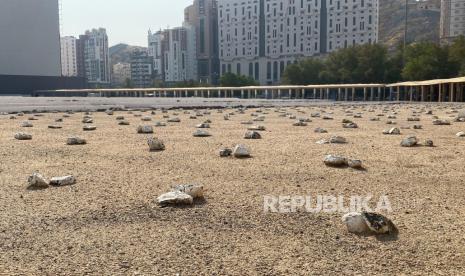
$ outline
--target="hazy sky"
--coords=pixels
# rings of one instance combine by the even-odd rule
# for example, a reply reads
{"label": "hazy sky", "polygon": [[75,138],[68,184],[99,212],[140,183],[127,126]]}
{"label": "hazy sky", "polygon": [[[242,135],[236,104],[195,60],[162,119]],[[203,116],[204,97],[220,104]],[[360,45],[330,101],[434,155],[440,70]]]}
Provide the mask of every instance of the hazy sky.
{"label": "hazy sky", "polygon": [[193,3],[193,0],[61,0],[62,6],[62,15],[61,19],[62,31],[62,35],[72,35],[77,36],[84,33],[88,29],[102,27],[106,28],[109,39],[110,46],[120,43],[126,43],[132,45],[147,46],[147,33],[148,29],[157,30],[161,28],[182,26],[184,14],[184,8]]}

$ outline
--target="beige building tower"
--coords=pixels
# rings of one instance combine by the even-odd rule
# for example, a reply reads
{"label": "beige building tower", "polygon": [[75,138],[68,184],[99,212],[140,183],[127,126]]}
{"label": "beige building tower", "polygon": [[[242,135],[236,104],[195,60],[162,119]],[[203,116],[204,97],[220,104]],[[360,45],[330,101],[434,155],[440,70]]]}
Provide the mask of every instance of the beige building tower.
{"label": "beige building tower", "polygon": [[378,34],[379,0],[353,0],[349,1],[337,0],[328,1],[324,0],[223,0],[218,3],[219,48],[221,75],[229,72],[241,75],[250,76],[263,85],[279,84],[286,66],[304,58],[327,53],[354,45],[378,42]]}
{"label": "beige building tower", "polygon": [[440,34],[440,38],[443,43],[449,43],[455,38],[459,36],[465,36],[465,0],[441,0],[441,11]]}

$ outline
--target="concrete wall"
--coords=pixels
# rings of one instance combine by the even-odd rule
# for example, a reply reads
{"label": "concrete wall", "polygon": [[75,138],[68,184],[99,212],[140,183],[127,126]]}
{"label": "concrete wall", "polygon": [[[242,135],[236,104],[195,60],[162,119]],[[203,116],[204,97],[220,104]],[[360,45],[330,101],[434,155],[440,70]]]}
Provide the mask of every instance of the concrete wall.
{"label": "concrete wall", "polygon": [[0,75],[44,76],[61,76],[60,51],[59,14],[58,0],[0,0]]}

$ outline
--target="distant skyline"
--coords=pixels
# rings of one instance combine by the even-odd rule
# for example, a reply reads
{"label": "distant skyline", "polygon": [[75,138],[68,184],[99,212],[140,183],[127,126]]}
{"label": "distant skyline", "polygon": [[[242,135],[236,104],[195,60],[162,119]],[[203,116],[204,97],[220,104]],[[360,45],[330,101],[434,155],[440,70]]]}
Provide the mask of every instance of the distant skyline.
{"label": "distant skyline", "polygon": [[106,29],[109,37],[109,45],[112,46],[121,43],[147,47],[147,33],[149,28],[155,31],[169,27],[176,27],[182,25],[184,17],[184,8],[193,3],[193,0],[60,0],[62,8],[61,19],[61,36],[77,36],[89,29],[102,27]]}

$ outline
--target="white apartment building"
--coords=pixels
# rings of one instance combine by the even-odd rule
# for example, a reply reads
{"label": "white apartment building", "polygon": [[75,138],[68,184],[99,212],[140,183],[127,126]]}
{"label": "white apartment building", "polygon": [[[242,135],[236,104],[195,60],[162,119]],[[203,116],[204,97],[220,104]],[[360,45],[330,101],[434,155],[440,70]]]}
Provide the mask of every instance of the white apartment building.
{"label": "white apartment building", "polygon": [[148,38],[148,55],[153,58],[153,70],[154,78],[160,80],[162,80],[164,76],[163,67],[162,40],[163,42],[163,32],[159,31],[155,33],[152,33],[149,29]]}
{"label": "white apartment building", "polygon": [[465,36],[465,0],[441,0],[441,20],[440,27],[441,31],[440,35],[442,42],[450,42],[455,38],[459,36]]}
{"label": "white apartment building", "polygon": [[70,77],[74,77],[78,76],[77,59],[77,38],[70,36],[65,36],[60,39],[61,45],[61,58],[62,76]]}
{"label": "white apartment building", "polygon": [[378,41],[378,27],[379,5],[378,0],[220,0],[218,4],[219,44],[219,51],[221,67],[221,74],[228,72],[250,76],[262,84],[278,84],[286,66],[303,58],[324,54],[342,48],[357,44],[373,43]]}
{"label": "white apartment building", "polygon": [[131,67],[130,63],[118,63],[114,65],[113,66],[112,85],[115,86],[123,86],[126,82],[127,79],[131,79]]}
{"label": "white apartment building", "polygon": [[94,29],[90,31],[86,31],[84,38],[84,64],[86,77],[88,82],[90,86],[106,86],[110,85],[111,80],[110,73],[109,50],[108,43],[108,37],[104,28],[100,28],[98,29]]}
{"label": "white apartment building", "polygon": [[184,26],[172,29],[165,30],[163,35],[164,37],[162,47],[163,56],[164,76],[165,82],[179,82],[193,80],[198,80],[197,69],[196,44],[196,38],[195,29],[191,26],[185,23]]}

